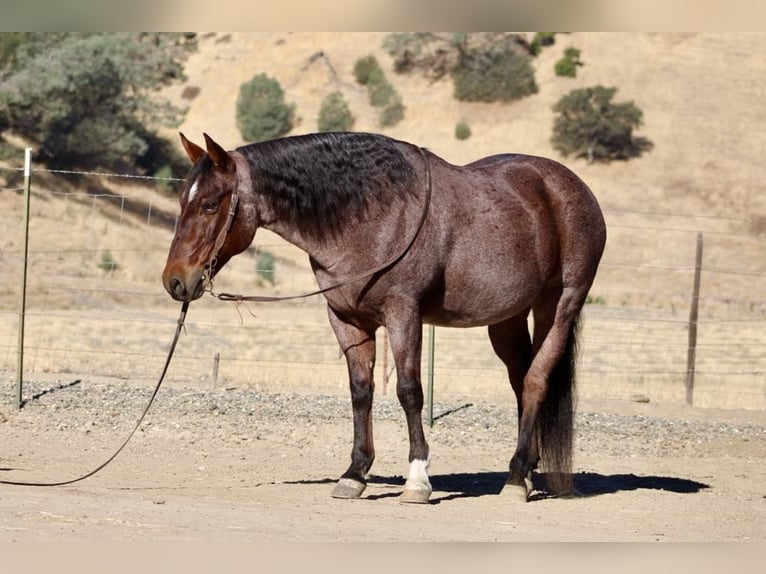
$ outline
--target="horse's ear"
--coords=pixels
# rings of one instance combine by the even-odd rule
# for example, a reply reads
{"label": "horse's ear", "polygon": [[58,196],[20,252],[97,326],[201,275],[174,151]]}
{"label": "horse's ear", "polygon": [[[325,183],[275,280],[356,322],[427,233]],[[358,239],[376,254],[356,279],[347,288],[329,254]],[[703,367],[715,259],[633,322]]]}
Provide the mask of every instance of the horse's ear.
{"label": "horse's ear", "polygon": [[221,171],[232,171],[234,168],[234,162],[228,153],[206,133],[203,133],[206,142],[207,152],[213,163],[215,168]]}
{"label": "horse's ear", "polygon": [[183,146],[186,151],[187,155],[192,163],[196,163],[199,158],[206,153],[204,149],[190,141],[183,135],[185,134],[179,132],[180,138]]}

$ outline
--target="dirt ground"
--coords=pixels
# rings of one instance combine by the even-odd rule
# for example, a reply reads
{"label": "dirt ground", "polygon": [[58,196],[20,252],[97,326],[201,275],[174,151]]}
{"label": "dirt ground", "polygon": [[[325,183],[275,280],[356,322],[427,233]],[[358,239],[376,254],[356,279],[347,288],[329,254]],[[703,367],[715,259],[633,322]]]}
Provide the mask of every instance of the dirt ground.
{"label": "dirt ground", "polygon": [[[513,417],[494,423],[492,413],[506,408],[488,401],[438,419],[428,433],[433,455],[431,474],[434,491],[429,505],[401,504],[398,499],[406,469],[406,430],[394,398],[383,397],[375,407],[389,409],[374,422],[377,454],[367,490],[358,501],[331,499],[332,485],[347,464],[351,438],[351,417],[330,412],[348,399],[305,394],[289,399],[263,395],[246,404],[247,391],[190,394],[182,389],[163,390],[141,430],[114,463],[84,482],[56,488],[0,485],[0,541],[114,542],[119,541],[249,542],[266,541],[766,541],[766,415],[760,411],[728,411],[618,402],[579,405],[574,480],[580,495],[570,500],[538,497],[523,505],[499,496],[513,444],[506,431]],[[117,384],[87,388],[85,383],[40,394],[20,411],[0,403],[0,479],[52,481],[76,477],[105,460],[128,434],[147,389],[129,393]]]}

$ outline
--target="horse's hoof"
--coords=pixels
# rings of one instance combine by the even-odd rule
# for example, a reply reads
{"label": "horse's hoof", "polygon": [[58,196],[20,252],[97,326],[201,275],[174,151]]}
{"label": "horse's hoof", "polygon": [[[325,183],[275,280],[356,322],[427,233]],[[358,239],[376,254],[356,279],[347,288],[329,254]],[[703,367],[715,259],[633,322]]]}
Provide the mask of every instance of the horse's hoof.
{"label": "horse's hoof", "polygon": [[399,499],[401,503],[427,504],[432,490],[416,489],[404,489]]}
{"label": "horse's hoof", "polygon": [[528,502],[528,493],[529,491],[526,484],[516,484],[506,483],[501,493],[501,494],[505,499],[513,502],[524,503]]}
{"label": "horse's hoof", "polygon": [[366,488],[366,484],[349,478],[341,478],[336,485],[332,493],[331,497],[342,499],[352,499],[359,498]]}

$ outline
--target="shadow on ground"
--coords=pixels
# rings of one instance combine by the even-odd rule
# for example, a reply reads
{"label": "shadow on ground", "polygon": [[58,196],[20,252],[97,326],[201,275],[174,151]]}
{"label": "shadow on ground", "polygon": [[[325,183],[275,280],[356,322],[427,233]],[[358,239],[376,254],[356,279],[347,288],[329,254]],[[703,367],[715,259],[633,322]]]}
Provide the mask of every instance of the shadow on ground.
{"label": "shadow on ground", "polygon": [[[627,491],[644,490],[656,490],[682,494],[694,494],[711,487],[709,485],[685,478],[652,475],[618,474],[607,475],[593,472],[579,472],[574,474],[574,485],[578,497],[590,497]],[[431,476],[433,492],[431,503],[439,503],[460,498],[466,498],[500,494],[507,478],[507,472],[480,472],[476,473],[458,473]],[[393,491],[372,494],[368,490],[363,497],[371,500],[398,497],[405,482],[404,476],[383,476],[371,475],[368,480],[368,484],[384,487],[393,487]],[[533,479],[534,491],[530,497],[530,501],[552,498],[545,491],[545,473],[535,474]],[[334,479],[324,478],[315,480],[295,481],[289,484],[334,484]]]}

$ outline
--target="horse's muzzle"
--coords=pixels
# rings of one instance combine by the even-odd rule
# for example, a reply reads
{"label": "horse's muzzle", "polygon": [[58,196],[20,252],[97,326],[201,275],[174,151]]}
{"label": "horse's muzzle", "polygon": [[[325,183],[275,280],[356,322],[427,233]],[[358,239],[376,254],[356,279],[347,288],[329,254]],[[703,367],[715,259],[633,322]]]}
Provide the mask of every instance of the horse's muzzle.
{"label": "horse's muzzle", "polygon": [[191,277],[186,279],[180,277],[176,275],[170,275],[163,278],[165,288],[172,298],[178,301],[185,302],[189,302],[200,298],[204,293],[204,280],[202,274],[195,274]]}

